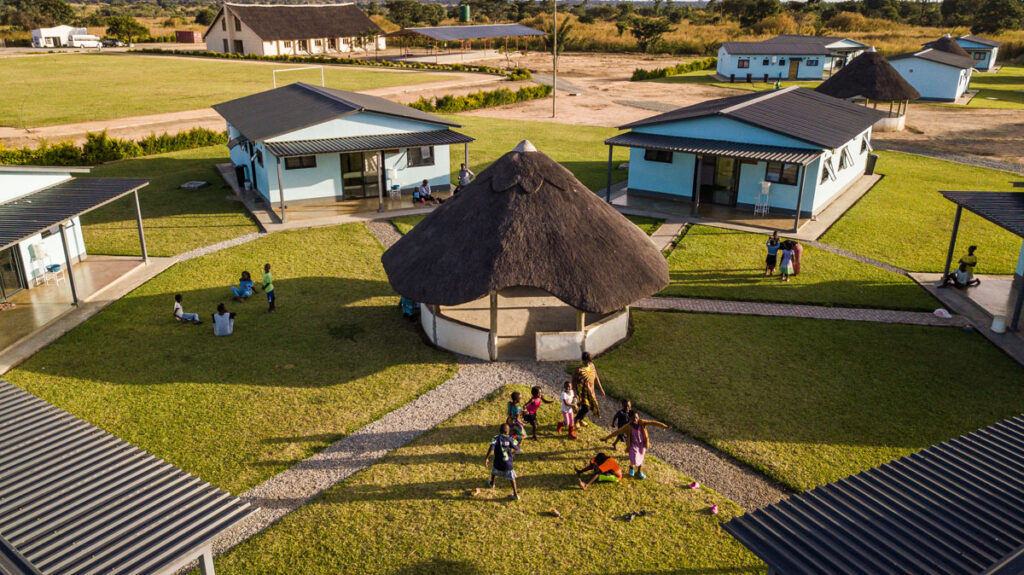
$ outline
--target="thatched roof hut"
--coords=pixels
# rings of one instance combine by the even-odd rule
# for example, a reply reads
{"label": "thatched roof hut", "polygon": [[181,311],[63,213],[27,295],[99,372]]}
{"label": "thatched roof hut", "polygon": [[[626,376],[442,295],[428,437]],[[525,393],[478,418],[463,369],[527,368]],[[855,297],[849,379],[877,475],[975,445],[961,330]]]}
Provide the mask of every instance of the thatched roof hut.
{"label": "thatched roof hut", "polygon": [[841,99],[855,98],[859,97],[877,101],[902,102],[917,100],[920,96],[919,92],[905,80],[899,72],[894,69],[882,55],[876,52],[865,52],[857,57],[815,89],[817,91]]}
{"label": "thatched roof hut", "polygon": [[430,213],[423,221],[383,254],[382,261],[393,290],[407,298],[431,306],[436,314],[439,306],[456,306],[491,296],[491,338],[496,337],[496,300],[498,292],[511,288],[538,288],[581,313],[607,314],[624,310],[632,303],[664,288],[669,280],[666,260],[644,233],[580,182],[569,171],[525,141],[484,170],[456,196]]}
{"label": "thatched roof hut", "polygon": [[925,44],[925,46],[941,51],[969,58],[972,56],[953,38],[948,34],[947,34],[935,41]]}

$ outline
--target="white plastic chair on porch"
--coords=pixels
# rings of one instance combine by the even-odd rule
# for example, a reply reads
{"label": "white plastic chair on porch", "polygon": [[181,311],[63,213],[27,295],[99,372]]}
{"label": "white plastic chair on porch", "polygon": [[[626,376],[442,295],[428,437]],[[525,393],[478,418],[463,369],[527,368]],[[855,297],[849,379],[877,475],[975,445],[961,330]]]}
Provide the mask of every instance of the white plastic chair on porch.
{"label": "white plastic chair on porch", "polygon": [[761,190],[755,202],[754,209],[754,215],[768,215],[770,207],[770,192],[771,182],[767,181],[763,181],[761,184]]}

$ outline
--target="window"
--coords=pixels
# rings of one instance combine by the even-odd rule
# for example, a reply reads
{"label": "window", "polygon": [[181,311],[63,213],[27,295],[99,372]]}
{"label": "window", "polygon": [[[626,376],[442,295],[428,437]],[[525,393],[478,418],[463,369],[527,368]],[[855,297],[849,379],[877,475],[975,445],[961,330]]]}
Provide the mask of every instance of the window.
{"label": "window", "polygon": [[337,48],[337,41],[335,38],[332,38],[328,39],[328,49],[332,50],[336,50]]}
{"label": "window", "polygon": [[804,64],[808,67],[817,67],[819,64],[819,60],[815,59],[808,59]]}
{"label": "window", "polygon": [[971,54],[973,59],[976,61],[980,61],[985,59],[987,55],[983,52],[972,52]]}
{"label": "window", "polygon": [[862,140],[860,151],[861,155],[862,154],[872,151],[872,147],[870,143],[867,135],[865,135]]}
{"label": "window", "polygon": [[242,31],[240,19],[236,16],[234,18],[234,25],[235,31]]}
{"label": "window", "polygon": [[313,44],[316,47],[321,47],[322,45],[322,40],[320,39],[314,39]]}
{"label": "window", "polygon": [[765,180],[786,185],[796,185],[799,171],[799,164],[776,162],[768,162],[766,171]]}
{"label": "window", "polygon": [[261,149],[256,151],[256,156],[257,162],[260,167],[264,166],[263,154]]}
{"label": "window", "polygon": [[785,66],[786,64],[786,59],[784,58],[780,58],[779,61],[779,65],[781,66]]}
{"label": "window", "polygon": [[750,60],[747,58],[742,58],[744,59],[739,59],[737,64],[738,68],[742,69],[746,69],[750,67]]}
{"label": "window", "polygon": [[649,149],[645,150],[644,157],[645,161],[651,162],[668,163],[672,163],[673,159],[673,154],[671,151],[659,150],[653,150]]}
{"label": "window", "polygon": [[225,18],[221,18],[221,26],[222,30],[226,31],[226,16]]}
{"label": "window", "polygon": [[225,38],[223,40],[222,38],[223,48],[223,52],[225,53],[230,53],[228,40],[229,39]]}
{"label": "window", "polygon": [[832,163],[832,159],[830,158],[825,160],[824,160],[821,178],[820,183],[824,183],[829,180],[835,180],[836,178],[835,172]]}
{"label": "window", "polygon": [[425,166],[431,166],[435,165],[433,151],[433,147],[417,147],[408,149],[408,167]]}
{"label": "window", "polygon": [[762,62],[762,65],[765,66],[769,66],[770,64],[770,59],[768,58],[764,58]]}
{"label": "window", "polygon": [[303,51],[307,51],[307,40],[298,40],[297,42],[298,50]]}
{"label": "window", "polygon": [[316,156],[312,155],[302,156],[285,158],[285,168],[289,170],[311,168],[315,168],[317,164],[316,161]]}
{"label": "window", "polygon": [[284,48],[291,49],[292,47],[292,41],[284,41],[283,44]]}
{"label": "window", "polygon": [[234,43],[234,49],[235,53],[239,54],[243,54],[244,52],[243,41],[241,40],[235,40]]}
{"label": "window", "polygon": [[840,151],[839,170],[842,170],[852,166],[854,162],[847,146]]}

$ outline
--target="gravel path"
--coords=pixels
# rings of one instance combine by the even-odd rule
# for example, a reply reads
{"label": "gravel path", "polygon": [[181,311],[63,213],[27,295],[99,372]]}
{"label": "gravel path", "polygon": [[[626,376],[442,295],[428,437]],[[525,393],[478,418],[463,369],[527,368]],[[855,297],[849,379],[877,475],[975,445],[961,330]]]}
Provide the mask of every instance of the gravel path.
{"label": "gravel path", "polygon": [[262,232],[252,232],[238,237],[188,251],[174,257],[175,262],[181,262],[193,259],[252,241],[266,234]]}
{"label": "gravel path", "polygon": [[868,264],[890,272],[909,277],[909,271],[899,267],[854,253],[839,247],[813,240],[801,240],[800,243],[809,245],[859,262]]}
{"label": "gravel path", "polygon": [[460,357],[459,370],[454,377],[427,393],[337,441],[318,453],[240,495],[241,499],[260,509],[253,516],[218,536],[213,543],[214,554],[219,554],[246,540],[307,503],[329,488],[375,463],[390,452],[407,444],[423,433],[461,412],[504,385],[524,382],[531,386],[535,379],[527,364],[482,362]]}
{"label": "gravel path", "polygon": [[[651,437],[650,453],[684,474],[730,499],[748,511],[754,510],[782,500],[789,496],[790,492],[755,471],[676,429],[667,430],[651,428],[649,432]],[[534,373],[537,382],[532,385],[541,385],[550,397],[559,398],[562,391],[554,386],[569,377],[560,364],[527,363],[522,366]],[[604,430],[611,431],[611,418],[620,408],[620,399],[606,397],[598,399],[602,415],[597,422]],[[651,419],[655,418],[641,411],[641,417]],[[624,448],[618,457],[626,459]]]}
{"label": "gravel path", "polygon": [[933,150],[919,145],[886,139],[871,140],[877,149],[890,150],[930,157],[957,163],[999,170],[1024,175],[1024,165],[1007,161],[989,158],[968,154],[955,154]]}
{"label": "gravel path", "polygon": [[652,297],[638,301],[632,309],[659,311],[676,311],[801,318],[877,322],[882,323],[933,326],[945,326],[966,327],[970,323],[962,316],[956,315],[949,319],[942,319],[929,312],[922,312],[861,308],[848,308],[794,304],[737,301],[694,298]]}
{"label": "gravel path", "polygon": [[402,236],[391,222],[386,219],[378,219],[365,222],[367,229],[378,239],[385,249],[389,248],[402,237]]}

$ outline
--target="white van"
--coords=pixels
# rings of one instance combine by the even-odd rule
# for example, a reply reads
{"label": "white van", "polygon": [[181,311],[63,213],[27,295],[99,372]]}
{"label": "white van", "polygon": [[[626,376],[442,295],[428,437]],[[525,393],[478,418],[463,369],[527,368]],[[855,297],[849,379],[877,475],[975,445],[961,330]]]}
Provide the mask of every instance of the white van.
{"label": "white van", "polygon": [[86,35],[71,35],[69,45],[76,48],[102,48],[102,42],[100,38],[94,35],[84,34]]}

